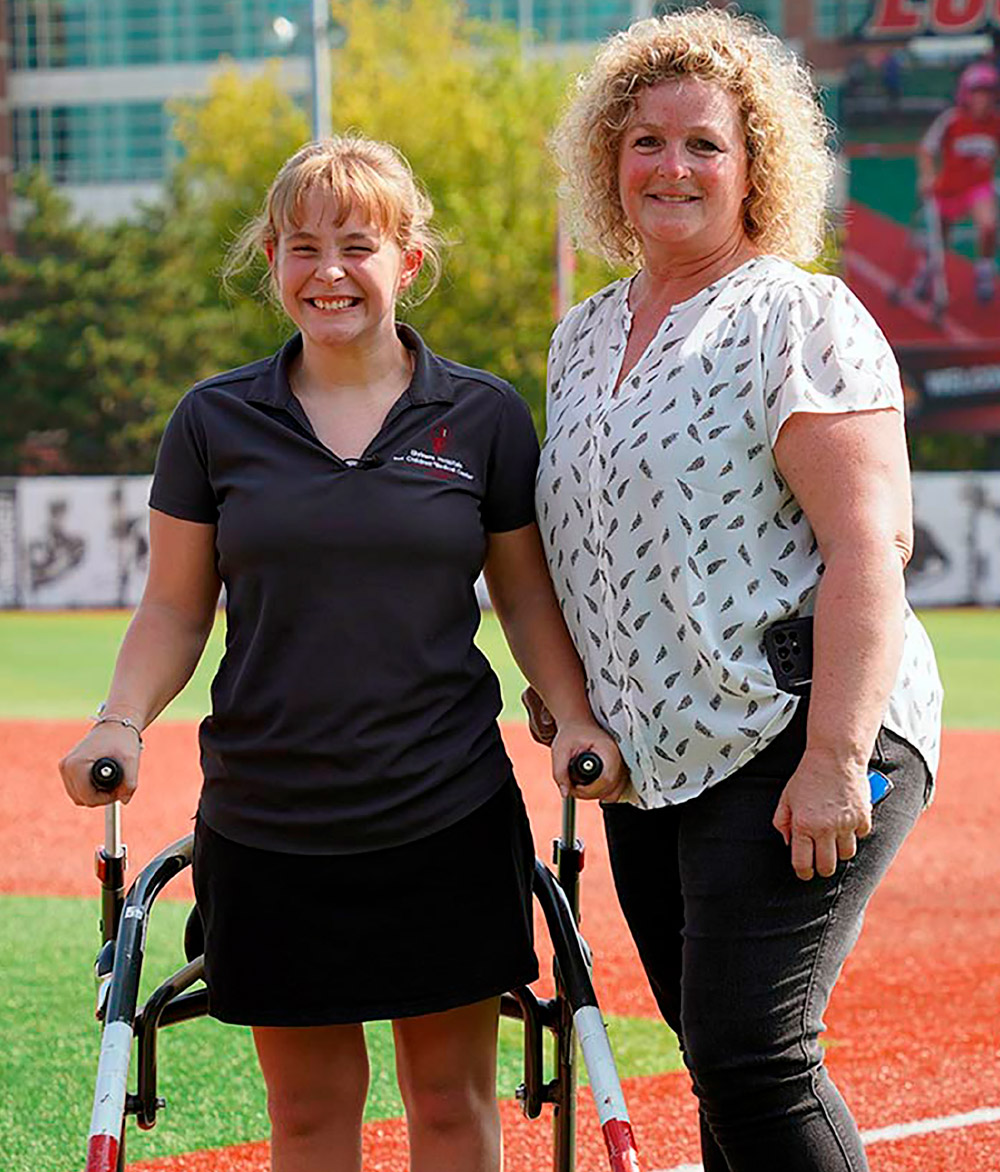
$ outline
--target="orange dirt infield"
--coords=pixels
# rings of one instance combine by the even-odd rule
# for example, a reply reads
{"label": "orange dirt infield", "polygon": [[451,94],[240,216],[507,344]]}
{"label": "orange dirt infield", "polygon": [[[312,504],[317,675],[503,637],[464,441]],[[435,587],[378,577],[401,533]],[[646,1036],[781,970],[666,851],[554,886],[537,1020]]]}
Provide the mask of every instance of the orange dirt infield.
{"label": "orange dirt infield", "polygon": [[[938,799],[917,828],[871,905],[864,931],[839,983],[828,1014],[829,1066],[864,1131],[1000,1107],[1000,853],[994,840],[1000,821],[1000,733],[951,731],[946,734]],[[96,895],[91,854],[104,835],[102,814],[76,809],[64,798],[54,762],[83,730],[76,722],[0,722],[0,748],[5,764],[0,832],[0,891],[52,895]],[[656,1012],[614,898],[598,810],[583,803],[578,809],[578,832],[588,845],[583,883],[583,929],[596,954],[595,986],[604,1012],[654,1017]],[[189,831],[198,789],[195,727],[165,724],[148,731],[141,790],[123,817],[133,873],[158,849]],[[993,1172],[1000,1167],[1000,1122],[988,1120],[912,1136],[899,1133],[875,1138],[868,1150],[872,1172]],[[625,1088],[646,1172],[697,1161],[696,1118],[686,1076],[671,1074],[627,1081]],[[547,754],[531,743],[524,726],[513,725],[503,731],[529,804],[539,856],[545,858],[559,826],[559,798],[548,778]],[[549,1165],[547,1119],[526,1123],[513,1103],[503,1103],[507,1172],[534,1172]],[[265,1172],[266,1145],[255,1144],[129,1166],[168,1172]],[[405,1172],[406,1144],[401,1122],[393,1119],[367,1127],[365,1167],[373,1172]],[[608,1167],[592,1103],[581,1091],[578,1172],[600,1172]]]}

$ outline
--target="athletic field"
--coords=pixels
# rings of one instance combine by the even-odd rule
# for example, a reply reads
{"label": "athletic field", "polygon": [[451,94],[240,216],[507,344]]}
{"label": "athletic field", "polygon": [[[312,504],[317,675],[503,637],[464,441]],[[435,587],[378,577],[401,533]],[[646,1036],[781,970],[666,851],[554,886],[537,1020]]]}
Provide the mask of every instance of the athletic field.
{"label": "athletic field", "polygon": [[[994,841],[1000,805],[1000,611],[954,611],[924,615],[937,648],[947,691],[945,744],[939,793],[871,906],[862,938],[845,971],[827,1017],[830,1067],[865,1132],[873,1172],[991,1172],[1000,1166],[1000,962],[1000,854]],[[71,806],[62,793],[54,762],[86,727],[85,717],[102,697],[126,616],[117,613],[40,615],[0,612],[0,751],[5,764],[0,790],[0,1163],[5,1172],[71,1172],[82,1167],[99,1036],[93,1013],[92,961],[98,942],[97,882],[92,873],[93,850],[103,838],[103,815]],[[617,1054],[645,1171],[691,1169],[697,1162],[697,1120],[690,1089],[669,1031],[660,1023],[614,899],[596,810],[584,804],[578,822],[588,848],[583,883],[583,929],[596,955],[595,983]],[[161,1090],[169,1104],[152,1133],[129,1128],[129,1167],[177,1172],[264,1172],[267,1164],[265,1107],[248,1032],[203,1020],[170,1028],[161,1042]],[[200,673],[147,736],[141,792],[124,813],[131,875],[160,847],[189,831],[197,794],[196,720],[206,710],[208,681],[223,645],[217,628]],[[529,741],[516,701],[521,685],[491,618],[486,618],[481,641],[503,681],[505,737],[530,807],[538,852],[545,859],[559,823],[559,803],[548,776],[547,754]],[[387,1026],[369,1030],[374,1067],[366,1128],[366,1170],[405,1172],[406,1151]],[[511,1096],[521,1077],[519,1028],[507,1021],[502,1034],[500,1077],[508,1172],[535,1172],[549,1166],[549,1109],[538,1122],[525,1122]],[[190,889],[180,885],[157,903],[150,930],[146,969],[150,985],[178,965]],[[599,1172],[607,1167],[593,1106],[581,1090],[579,1171]],[[539,926],[539,951],[547,970],[549,953]],[[262,963],[294,963],[294,958],[262,958]]]}

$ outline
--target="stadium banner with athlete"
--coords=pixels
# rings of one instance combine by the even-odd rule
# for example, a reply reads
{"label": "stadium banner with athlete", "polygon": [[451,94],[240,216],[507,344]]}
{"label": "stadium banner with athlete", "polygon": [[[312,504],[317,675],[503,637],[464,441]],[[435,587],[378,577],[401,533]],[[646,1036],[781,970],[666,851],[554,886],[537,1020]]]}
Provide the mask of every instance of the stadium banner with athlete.
{"label": "stadium banner with athlete", "polygon": [[973,579],[973,602],[979,605],[996,605],[1000,599],[1000,472],[980,473],[973,479],[969,489],[969,504],[976,518],[974,554],[976,563]]}
{"label": "stadium banner with athlete", "polygon": [[977,561],[976,536],[977,523],[970,508],[970,477],[964,473],[937,473],[932,477],[915,475],[913,486],[914,510],[914,537],[913,552],[906,570],[906,593],[912,605],[934,606],[970,602],[976,590],[975,578]]}
{"label": "stadium banner with athlete", "polygon": [[895,350],[903,374],[910,430],[1000,433],[1000,286],[997,275],[998,170],[1000,166],[1000,29],[995,28],[996,5],[969,0],[878,0],[852,36],[854,64],[848,66],[841,104],[843,156],[850,173],[844,248],[844,277],[873,314]]}
{"label": "stadium banner with athlete", "polygon": [[130,607],[138,603],[148,568],[148,495],[150,478],[146,476],[101,477],[51,477],[21,478],[17,483],[16,505],[19,561],[17,575],[21,605],[33,609],[76,607]]}
{"label": "stadium banner with athlete", "polygon": [[[148,567],[148,476],[29,477],[0,479],[0,609],[36,609],[133,607],[140,599]],[[914,550],[906,575],[908,597],[915,606],[1000,605],[1000,472],[914,473]],[[490,603],[481,578],[476,590],[485,609]]]}

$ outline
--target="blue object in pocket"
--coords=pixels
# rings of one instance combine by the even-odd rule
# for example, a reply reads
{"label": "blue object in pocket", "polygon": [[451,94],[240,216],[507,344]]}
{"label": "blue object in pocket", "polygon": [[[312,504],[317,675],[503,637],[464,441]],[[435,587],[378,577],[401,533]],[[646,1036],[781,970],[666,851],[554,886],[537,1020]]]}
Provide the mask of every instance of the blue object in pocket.
{"label": "blue object in pocket", "polygon": [[893,783],[887,776],[875,769],[869,769],[868,776],[870,787],[872,805],[875,806],[887,796],[890,791],[894,788]]}

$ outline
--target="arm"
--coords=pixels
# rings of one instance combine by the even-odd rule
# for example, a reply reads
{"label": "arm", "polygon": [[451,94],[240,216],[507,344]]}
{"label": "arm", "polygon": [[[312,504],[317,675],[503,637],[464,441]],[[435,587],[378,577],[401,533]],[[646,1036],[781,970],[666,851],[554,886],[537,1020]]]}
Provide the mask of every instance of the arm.
{"label": "arm", "polygon": [[[106,705],[106,714],[129,718],[139,729],[145,728],[186,684],[200,657],[213,624],[220,586],[215,566],[215,525],[182,521],[152,509],[150,516],[150,568],[145,590],[120,648]],[[134,730],[115,723],[96,724],[59,764],[68,795],[79,805],[100,805],[115,800],[129,801],[137,785],[139,742]],[[116,757],[124,767],[125,776],[120,788],[111,795],[98,793],[89,782],[90,765],[101,756]]]}
{"label": "arm", "polygon": [[794,870],[802,879],[833,874],[838,860],[853,857],[857,840],[871,831],[871,810],[867,780],[868,763],[900,661],[903,637],[904,569],[913,545],[909,477],[902,416],[892,409],[830,415],[796,413],[781,428],[774,450],[777,467],[802,507],[816,536],[825,568],[817,593],[814,621],[814,663],[805,755],[782,793],[773,823],[790,846]]}
{"label": "arm", "polygon": [[599,754],[606,765],[601,778],[585,788],[573,788],[573,796],[614,801],[623,793],[629,781],[614,740],[595,721],[587,698],[582,666],[564,623],[549,576],[536,524],[510,531],[490,534],[485,573],[491,599],[514,658],[531,685],[543,698],[558,728],[552,743],[553,775],[564,797],[570,793],[567,763],[576,754],[589,749]]}

